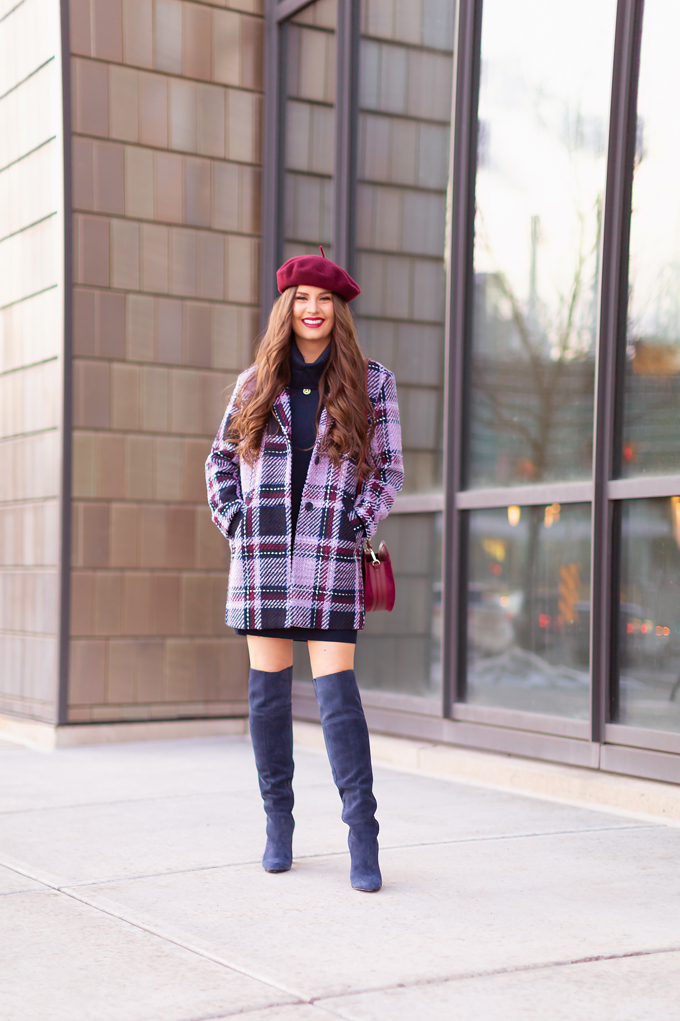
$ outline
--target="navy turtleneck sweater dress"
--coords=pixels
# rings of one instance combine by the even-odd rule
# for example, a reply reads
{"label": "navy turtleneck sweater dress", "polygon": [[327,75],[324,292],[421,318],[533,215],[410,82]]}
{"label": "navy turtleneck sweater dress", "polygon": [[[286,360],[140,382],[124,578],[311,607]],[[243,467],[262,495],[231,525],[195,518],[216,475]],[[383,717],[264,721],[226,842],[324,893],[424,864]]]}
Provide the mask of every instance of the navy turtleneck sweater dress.
{"label": "navy turtleneck sweater dress", "polygon": [[[290,385],[292,465],[291,488],[292,534],[294,539],[302,495],[317,434],[317,413],[319,409],[319,384],[330,354],[330,343],[315,362],[306,364],[297,346],[294,342],[291,347],[291,378]],[[292,627],[280,629],[234,629],[238,635],[259,635],[265,637],[290,638],[297,641],[326,641],[356,643],[356,630],[335,630]]]}

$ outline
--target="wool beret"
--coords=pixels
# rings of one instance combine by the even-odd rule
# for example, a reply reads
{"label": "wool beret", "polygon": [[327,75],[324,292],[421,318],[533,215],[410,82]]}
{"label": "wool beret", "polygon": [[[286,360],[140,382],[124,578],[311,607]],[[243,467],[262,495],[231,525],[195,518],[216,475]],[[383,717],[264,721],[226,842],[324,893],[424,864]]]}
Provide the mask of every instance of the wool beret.
{"label": "wool beret", "polygon": [[359,286],[345,270],[322,254],[322,256],[312,255],[297,256],[286,261],[277,271],[277,283],[280,294],[292,286],[306,285],[319,287],[336,293],[349,302],[361,293]]}

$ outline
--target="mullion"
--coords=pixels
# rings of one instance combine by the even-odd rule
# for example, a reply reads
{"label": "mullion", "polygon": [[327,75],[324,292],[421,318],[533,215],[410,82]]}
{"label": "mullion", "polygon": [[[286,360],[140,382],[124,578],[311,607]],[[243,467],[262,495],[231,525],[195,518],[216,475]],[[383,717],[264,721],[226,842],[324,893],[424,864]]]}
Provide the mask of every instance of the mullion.
{"label": "mullion", "polygon": [[356,256],[355,232],[358,159],[358,98],[360,19],[360,0],[337,0],[336,31],[335,147],[333,198],[333,260],[353,274]]}
{"label": "mullion", "polygon": [[643,0],[619,0],[616,25],[602,246],[602,270],[597,359],[596,408],[594,427],[593,492],[591,573],[591,623],[590,646],[591,680],[591,741],[604,742],[604,727],[608,721],[611,684],[615,683],[612,671],[612,613],[616,603],[612,589],[620,555],[620,548],[613,549],[614,506],[609,498],[609,483],[616,467],[621,431],[622,361],[626,327],[629,236],[636,119],[635,112]]}
{"label": "mullion", "polygon": [[466,632],[465,628],[468,514],[456,507],[456,495],[466,483],[467,407],[465,377],[472,323],[474,218],[479,85],[481,54],[482,0],[458,0],[456,14],[450,153],[451,204],[450,229],[447,245],[448,269],[445,332],[446,369],[445,374],[444,488],[445,498],[443,541],[443,609],[444,633],[442,655],[442,716],[453,719],[453,702],[464,700],[466,679]]}
{"label": "mullion", "polygon": [[264,71],[263,140],[262,196],[261,200],[263,232],[261,256],[260,309],[260,324],[262,332],[266,329],[270,309],[277,296],[276,275],[282,250],[283,198],[283,154],[285,150],[285,26],[279,23],[279,4],[274,0],[266,0],[264,32]]}

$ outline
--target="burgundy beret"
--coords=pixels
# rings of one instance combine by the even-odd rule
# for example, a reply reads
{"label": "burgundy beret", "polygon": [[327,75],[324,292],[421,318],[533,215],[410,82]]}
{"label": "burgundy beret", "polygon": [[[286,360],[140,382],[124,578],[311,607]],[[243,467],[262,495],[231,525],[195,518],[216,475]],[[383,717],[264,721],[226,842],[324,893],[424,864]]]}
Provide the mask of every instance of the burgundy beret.
{"label": "burgundy beret", "polygon": [[277,283],[279,292],[283,293],[288,287],[303,285],[319,287],[336,293],[349,302],[362,292],[360,288],[348,273],[338,265],[324,256],[310,255],[292,257],[284,263],[277,271]]}

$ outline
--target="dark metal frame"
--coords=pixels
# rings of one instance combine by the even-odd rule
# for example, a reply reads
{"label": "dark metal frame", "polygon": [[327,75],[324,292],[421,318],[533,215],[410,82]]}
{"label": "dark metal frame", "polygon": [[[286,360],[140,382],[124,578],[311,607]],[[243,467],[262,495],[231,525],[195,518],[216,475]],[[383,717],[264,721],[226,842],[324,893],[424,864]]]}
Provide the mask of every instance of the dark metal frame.
{"label": "dark metal frame", "polygon": [[[602,277],[599,312],[593,478],[582,482],[467,490],[467,448],[466,377],[472,329],[473,257],[477,125],[483,0],[456,0],[456,13],[447,252],[444,494],[411,494],[397,499],[395,513],[444,510],[444,599],[443,696],[439,714],[434,702],[377,692],[362,692],[369,723],[377,729],[409,736],[673,781],[680,780],[680,736],[611,723],[615,673],[615,635],[611,626],[617,598],[618,544],[611,539],[616,532],[621,500],[645,496],[666,496],[680,494],[680,476],[627,480],[617,479],[616,451],[620,445],[623,377],[621,361],[625,338],[630,207],[635,139],[637,87],[643,0],[618,0],[605,202],[602,237]],[[465,602],[469,513],[474,508],[585,502],[592,504],[591,722],[465,704]],[[274,281],[281,245],[284,109],[285,22],[313,0],[267,0],[265,34],[265,153],[263,211],[262,307],[265,317],[275,294]],[[338,0],[336,37],[337,67],[333,222],[335,259],[351,268],[354,252],[358,102],[359,0]],[[311,684],[295,683],[295,709],[300,718],[318,718]]]}

